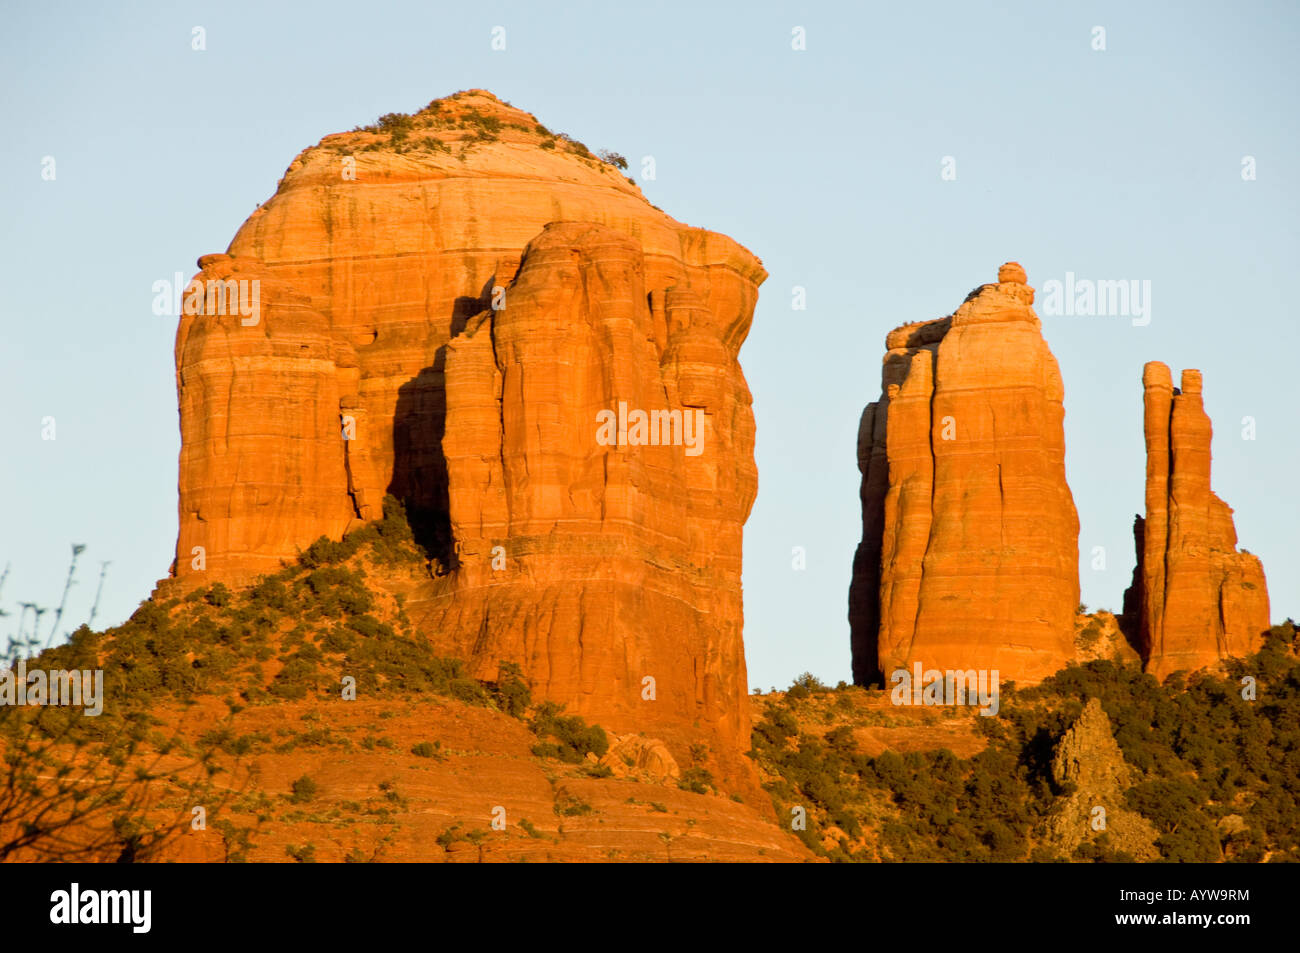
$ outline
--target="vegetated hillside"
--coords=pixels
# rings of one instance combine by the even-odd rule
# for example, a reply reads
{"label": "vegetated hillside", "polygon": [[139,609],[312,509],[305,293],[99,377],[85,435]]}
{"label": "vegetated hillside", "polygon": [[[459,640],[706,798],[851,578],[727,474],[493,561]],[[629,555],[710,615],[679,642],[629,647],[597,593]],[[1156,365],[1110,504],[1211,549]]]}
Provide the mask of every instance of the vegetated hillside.
{"label": "vegetated hillside", "polygon": [[[666,747],[640,735],[616,736],[532,698],[527,683],[508,665],[494,683],[467,677],[460,661],[437,656],[407,618],[402,592],[429,571],[399,504],[389,499],[384,518],[338,542],[320,539],[292,565],[242,591],[215,584],[178,599],[144,603],[128,623],[101,633],[81,627],[67,644],[28,661],[28,668],[105,670],[105,714],[90,719],[74,708],[0,707],[6,794],[0,794],[0,859],[284,861],[709,860],[1123,860],[1138,856],[1175,860],[1279,861],[1300,859],[1300,671],[1293,623],[1274,627],[1262,651],[1218,674],[1171,678],[1163,687],[1134,666],[1101,659],[1064,670],[1031,690],[1003,684],[998,717],[980,717],[975,707],[895,707],[887,691],[826,687],[806,675],[786,692],[756,697],[753,752],[777,811],[716,791],[701,749],[679,766]],[[1058,837],[1062,816],[1084,795],[1054,769],[1058,750],[1090,698],[1098,698],[1108,718],[1103,736],[1086,739],[1104,774],[1125,778],[1122,795],[1106,803],[1112,826],[1069,844]],[[1255,701],[1241,697],[1245,676],[1255,678]],[[806,809],[807,826],[792,825],[794,806]],[[345,676],[355,679],[355,700],[344,699]],[[206,811],[201,830],[193,825],[195,806]]]}
{"label": "vegetated hillside", "polygon": [[495,683],[467,678],[460,660],[439,657],[415,631],[402,606],[401,581],[428,572],[400,504],[390,498],[383,518],[336,543],[322,538],[285,569],[239,592],[219,583],[164,602],[145,601],[126,624],[100,633],[81,627],[67,644],[28,661],[28,669],[96,669],[105,672],[104,714],[92,719],[71,708],[5,708],[0,734],[8,775],[24,796],[0,800],[0,859],[336,861],[451,860],[812,860],[797,839],[774,824],[767,803],[752,806],[717,791],[702,765],[678,766],[663,744],[637,735],[613,736],[550,703],[536,703],[517,669],[506,664]]}
{"label": "vegetated hillside", "polygon": [[[843,685],[832,691],[806,675],[787,692],[755,699],[754,753],[781,818],[789,820],[800,805],[808,812],[806,830],[796,832],[814,852],[837,861],[1126,861],[1140,846],[1162,861],[1300,861],[1300,667],[1294,622],[1274,626],[1260,651],[1246,660],[1229,660],[1225,674],[1174,675],[1163,686],[1136,666],[1100,660],[1067,668],[1029,690],[1003,684],[998,717],[980,717],[975,707],[896,707],[887,693]],[[1120,803],[1108,805],[1112,829],[1092,832],[1068,851],[1053,832],[1076,791],[1052,770],[1058,744],[1091,698],[1101,699],[1124,764],[1100,766],[1128,779]],[[1115,817],[1142,817],[1128,827],[1152,830],[1151,843],[1121,842]],[[1243,678],[1254,678],[1255,700],[1243,699]]]}

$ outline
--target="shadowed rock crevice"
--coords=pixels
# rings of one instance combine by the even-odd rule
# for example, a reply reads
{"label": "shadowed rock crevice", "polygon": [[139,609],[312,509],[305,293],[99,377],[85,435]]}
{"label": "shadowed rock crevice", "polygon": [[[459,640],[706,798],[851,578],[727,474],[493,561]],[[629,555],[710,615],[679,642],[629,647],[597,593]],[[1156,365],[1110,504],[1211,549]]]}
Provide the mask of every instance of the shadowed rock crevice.
{"label": "shadowed rock crevice", "polygon": [[445,430],[446,400],[444,382],[445,346],[439,350],[433,366],[422,371],[416,378],[400,387],[393,422],[394,476],[386,491],[403,502],[416,542],[436,561],[439,574],[456,569],[455,549],[450,526],[447,469],[442,443]]}

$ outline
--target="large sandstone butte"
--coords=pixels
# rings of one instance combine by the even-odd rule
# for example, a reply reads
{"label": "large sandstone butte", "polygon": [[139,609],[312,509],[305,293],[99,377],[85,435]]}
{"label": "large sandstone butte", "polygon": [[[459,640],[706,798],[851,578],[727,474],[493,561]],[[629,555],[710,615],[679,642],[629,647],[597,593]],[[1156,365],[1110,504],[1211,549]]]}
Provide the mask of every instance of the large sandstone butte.
{"label": "large sandstone butte", "polygon": [[1145,516],[1134,521],[1138,561],[1133,586],[1126,595],[1126,607],[1140,618],[1138,641],[1148,671],[1160,679],[1177,670],[1194,670],[1217,665],[1223,657],[1247,655],[1257,650],[1269,625],[1269,603],[1262,562],[1249,552],[1239,552],[1231,508],[1210,490],[1212,424],[1203,407],[1201,371],[1192,369],[1182,371],[1181,388],[1173,388],[1171,370],[1161,362],[1149,362],[1144,367],[1144,429],[1147,452]]}
{"label": "large sandstone butte", "polygon": [[[726,236],[683,225],[652,206],[616,168],[485,91],[474,90],[434,102],[413,117],[386,117],[375,127],[327,137],[295,158],[273,195],[242,225],[225,255],[203,256],[198,280],[259,280],[261,319],[207,314],[182,316],[176,346],[181,435],[179,535],[170,588],[253,581],[323,536],[334,538],[379,515],[383,496],[392,493],[418,515],[437,572],[408,604],[422,631],[488,678],[502,659],[520,664],[536,692],[615,729],[652,729],[683,757],[688,740],[710,738],[738,758],[748,739],[747,691],[741,632],[741,533],[757,490],[751,398],[737,358],[766,272],[757,258]],[[658,445],[638,445],[636,420],[611,443],[597,441],[599,411],[620,411],[667,412],[678,425],[701,420],[699,452],[665,429]]]}
{"label": "large sandstone butte", "polygon": [[867,405],[860,424],[858,451],[862,480],[863,537],[856,554],[850,596],[854,681],[864,685],[915,663],[938,670],[997,669],[1004,681],[1035,682],[1064,666],[1074,654],[1073,631],[1079,592],[1077,569],[1078,518],[1064,474],[1063,387],[1058,365],[1043,338],[1024,270],[1014,261],[1000,268],[997,283],[978,287],[952,316],[902,326],[887,334],[880,401]]}

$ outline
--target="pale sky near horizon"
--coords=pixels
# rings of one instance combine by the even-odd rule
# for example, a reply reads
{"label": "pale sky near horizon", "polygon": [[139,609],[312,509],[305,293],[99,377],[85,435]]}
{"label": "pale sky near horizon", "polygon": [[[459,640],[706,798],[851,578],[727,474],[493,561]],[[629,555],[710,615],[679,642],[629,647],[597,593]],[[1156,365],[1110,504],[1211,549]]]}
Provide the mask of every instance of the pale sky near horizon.
{"label": "pale sky near horizon", "polygon": [[[1005,260],[1021,261],[1032,285],[1075,279],[1150,281],[1150,318],[1039,315],[1065,379],[1067,474],[1079,513],[1082,601],[1117,610],[1133,567],[1132,518],[1143,509],[1142,365],[1149,359],[1204,371],[1206,408],[1215,425],[1213,488],[1235,511],[1240,544],[1264,560],[1275,621],[1300,614],[1300,557],[1297,553],[1296,307],[1289,296],[1300,251],[1300,7],[1285,3],[892,4],[769,3],[547,4],[321,3],[292,9],[264,3],[11,3],[0,15],[0,210],[0,499],[0,572],[10,566],[0,605],[57,604],[72,543],[86,544],[64,627],[86,620],[102,559],[111,561],[98,623],[122,622],[167,571],[175,547],[178,434],[173,358],[175,319],[152,314],[152,285],[226,245],[300,150],[325,136],[472,86],[485,88],[593,147],[656,158],[656,180],[640,182],[648,199],[681,221],[723,232],[752,249],[770,271],[741,360],[754,398],[760,492],[745,532],[745,638],[751,686],[784,686],[806,669],[829,683],[850,678],[847,590],[860,524],[855,438],[862,406],[877,397],[884,333],[901,323],[949,314]],[[791,569],[793,546],[806,548],[807,569]],[[792,310],[793,287],[806,288],[807,310]],[[206,50],[192,50],[192,27],[204,27]],[[506,49],[491,49],[493,27],[505,27]],[[42,440],[42,418],[53,416],[57,439]],[[792,50],[793,28],[804,27],[807,49]],[[55,158],[55,180],[42,179],[44,157]],[[1105,569],[1092,568],[1094,546],[1105,548]]]}

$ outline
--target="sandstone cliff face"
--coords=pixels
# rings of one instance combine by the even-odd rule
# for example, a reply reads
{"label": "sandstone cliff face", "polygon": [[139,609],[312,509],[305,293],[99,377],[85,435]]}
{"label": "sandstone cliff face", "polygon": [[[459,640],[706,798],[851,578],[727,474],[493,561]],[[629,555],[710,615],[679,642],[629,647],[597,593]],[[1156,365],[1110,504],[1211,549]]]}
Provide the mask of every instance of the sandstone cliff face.
{"label": "sandstone cliff face", "polygon": [[850,602],[855,682],[861,683],[916,662],[935,669],[997,668],[1003,680],[1034,682],[1064,666],[1072,656],[1075,609],[1078,603],[1077,554],[1078,519],[1064,473],[1063,388],[1058,366],[1043,338],[1023,268],[1012,262],[1001,267],[997,283],[982,286],[950,317],[902,326],[887,335],[880,401],[869,405],[861,421],[858,456],[862,473],[863,539],[856,556]]}
{"label": "sandstone cliff face", "polygon": [[[521,663],[536,693],[613,727],[648,727],[678,748],[703,732],[734,754],[745,749],[748,727],[740,590],[741,530],[756,493],[751,400],[738,360],[765,272],[756,257],[725,236],[684,226],[656,209],[617,170],[487,93],[472,91],[442,100],[394,128],[332,135],[294,160],[275,193],[238,231],[226,256],[205,256],[199,278],[261,278],[262,320],[186,316],[176,339],[182,442],[176,586],[252,581],[323,535],[334,537],[379,515],[382,497],[391,492],[424,517],[424,542],[437,553],[437,575],[410,605],[424,632],[484,674],[503,659]],[[611,441],[599,439],[599,411],[618,413],[622,402],[630,419]],[[646,445],[634,414],[658,412],[659,444]],[[203,547],[205,566],[195,565],[193,547]]]}
{"label": "sandstone cliff face", "polygon": [[1129,609],[1140,609],[1140,643],[1147,670],[1160,679],[1177,670],[1193,670],[1214,665],[1227,656],[1244,656],[1257,650],[1269,625],[1269,602],[1262,564],[1255,555],[1238,551],[1232,510],[1210,490],[1212,424],[1203,408],[1201,372],[1197,370],[1183,370],[1180,389],[1173,388],[1170,368],[1159,362],[1149,362],[1144,369],[1144,427],[1147,451],[1146,516],[1135,524],[1138,559],[1134,588],[1125,596]]}
{"label": "sandstone cliff face", "polygon": [[[200,281],[258,282],[260,307],[255,326],[239,313],[182,315],[176,341],[177,376],[182,437],[180,460],[180,523],[175,574],[198,582],[237,581],[278,569],[281,558],[321,535],[339,536],[356,515],[339,477],[346,475],[346,453],[340,425],[343,394],[356,391],[357,358],[352,346],[332,333],[328,319],[312,306],[310,297],[270,275],[260,262],[210,254],[200,259]],[[209,307],[205,295],[197,295],[194,304]],[[209,310],[231,312],[214,300]]]}
{"label": "sandstone cliff face", "polygon": [[[445,370],[448,406],[443,446],[449,474],[451,532],[456,544],[457,569],[426,604],[416,604],[428,627],[489,673],[500,659],[520,661],[541,693],[612,723],[648,725],[686,713],[715,729],[734,748],[747,738],[746,687],[741,628],[740,576],[741,530],[757,491],[750,399],[725,339],[733,332],[706,307],[704,297],[687,289],[647,292],[647,268],[638,242],[624,233],[594,224],[561,223],[549,226],[529,244],[504,308],[479,315],[449,347]],[[612,427],[613,445],[602,444],[597,420],[621,407],[663,413],[659,444],[641,445],[633,421],[622,439]],[[678,433],[689,430],[700,442],[693,448]]]}

